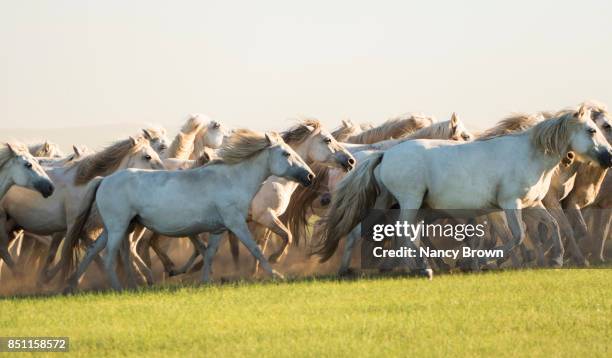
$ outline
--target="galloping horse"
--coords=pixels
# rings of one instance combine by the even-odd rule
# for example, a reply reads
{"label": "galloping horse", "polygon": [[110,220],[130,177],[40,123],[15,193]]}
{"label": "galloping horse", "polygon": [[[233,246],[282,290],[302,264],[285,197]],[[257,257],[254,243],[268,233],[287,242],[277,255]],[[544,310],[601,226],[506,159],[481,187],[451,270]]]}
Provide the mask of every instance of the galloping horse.
{"label": "galloping horse", "polygon": [[[461,144],[449,141],[429,141],[425,140],[407,141],[393,147],[386,151],[373,154],[340,182],[333,196],[330,213],[323,223],[321,245],[316,252],[324,262],[333,255],[341,238],[350,232],[365,216],[369,208],[388,209],[394,200],[400,205],[400,221],[415,224],[416,210],[424,206],[434,209],[503,209],[514,239],[502,248],[505,255],[524,240],[524,228],[520,217],[522,208],[531,206],[542,200],[546,194],[555,168],[568,151],[573,151],[580,160],[596,163],[603,167],[612,167],[612,148],[590,117],[590,111],[583,106],[579,110],[565,113],[557,117],[543,121],[527,131],[517,134]],[[560,240],[555,243],[554,260],[561,266],[563,255],[563,248]],[[432,276],[425,259],[417,256],[416,262],[423,275]],[[418,236],[404,242],[407,246],[418,251]],[[349,256],[356,239],[350,236],[344,250]]]}
{"label": "galloping horse", "polygon": [[[70,279],[70,288],[74,288],[93,259],[106,246],[105,267],[113,288],[122,289],[115,271],[116,256],[120,246],[127,244],[126,235],[133,224],[139,224],[157,233],[172,237],[182,237],[207,232],[211,233],[204,257],[203,281],[209,281],[212,261],[224,232],[228,230],[236,235],[269,274],[279,276],[271,267],[252,238],[246,222],[251,201],[265,179],[272,175],[297,181],[309,186],[315,176],[300,157],[275,132],[263,135],[247,130],[240,130],[233,133],[219,152],[220,159],[200,168],[180,171],[150,171],[128,170],[117,173],[102,180],[96,193],[83,202],[79,216],[67,238],[68,242],[75,242],[72,237],[79,234],[86,220],[94,200],[104,224],[104,231],[88,251],[86,256]],[[123,262],[129,267],[129,249],[121,251]]]}

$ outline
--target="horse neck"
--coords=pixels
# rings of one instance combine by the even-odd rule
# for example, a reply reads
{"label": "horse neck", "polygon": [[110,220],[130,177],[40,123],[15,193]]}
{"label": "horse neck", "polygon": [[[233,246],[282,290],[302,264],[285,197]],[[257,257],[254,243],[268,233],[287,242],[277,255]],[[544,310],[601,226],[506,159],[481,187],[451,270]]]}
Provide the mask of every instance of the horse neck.
{"label": "horse neck", "polygon": [[534,146],[531,137],[531,129],[518,134],[511,137],[513,137],[525,142],[529,149],[528,157],[523,159],[527,164],[530,161],[538,166],[538,170],[539,170],[546,174],[552,173],[559,164],[561,160],[561,154],[552,154],[546,153],[539,149]]}
{"label": "horse neck", "polygon": [[224,168],[228,173],[227,177],[236,182],[231,186],[236,189],[247,193],[250,197],[254,197],[261,185],[268,177],[272,175],[268,162],[269,158],[269,150],[265,149],[252,158],[233,165],[225,165]]}
{"label": "horse neck", "polygon": [[0,167],[0,199],[2,198],[14,183],[14,182],[10,175],[8,175],[9,169],[4,167]]}
{"label": "horse neck", "polygon": [[312,142],[311,138],[310,137],[298,143],[288,143],[288,144],[302,159],[308,163],[312,162],[308,156]]}
{"label": "horse neck", "polygon": [[576,181],[576,186],[584,187],[584,190],[593,190],[597,192],[600,188],[606,176],[608,169],[595,165],[591,165],[584,163],[580,163],[581,167],[577,174]]}

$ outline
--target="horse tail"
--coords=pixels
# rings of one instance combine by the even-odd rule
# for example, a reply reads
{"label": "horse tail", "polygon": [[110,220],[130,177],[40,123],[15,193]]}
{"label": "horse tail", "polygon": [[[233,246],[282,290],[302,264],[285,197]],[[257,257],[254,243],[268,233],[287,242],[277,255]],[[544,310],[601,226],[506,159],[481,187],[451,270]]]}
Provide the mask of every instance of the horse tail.
{"label": "horse tail", "polygon": [[63,246],[61,259],[54,270],[53,275],[60,269],[62,273],[62,277],[67,277],[68,273],[74,270],[77,261],[77,257],[80,239],[81,234],[89,218],[93,204],[95,201],[97,191],[103,179],[102,176],[91,180],[85,193],[78,210],[78,213],[70,230],[66,235]]}
{"label": "horse tail", "polygon": [[312,253],[320,256],[320,262],[326,262],[335,252],[341,238],[346,236],[365,216],[369,208],[373,206],[380,191],[374,176],[374,170],[381,163],[384,152],[378,152],[369,156],[366,160],[362,162],[341,181],[332,195],[332,200],[328,212],[329,213],[323,220],[321,235],[321,240],[318,248]]}
{"label": "horse tail", "polygon": [[234,264],[236,268],[239,268],[239,242],[237,237],[230,231],[228,231],[228,236],[230,248],[230,250]]}

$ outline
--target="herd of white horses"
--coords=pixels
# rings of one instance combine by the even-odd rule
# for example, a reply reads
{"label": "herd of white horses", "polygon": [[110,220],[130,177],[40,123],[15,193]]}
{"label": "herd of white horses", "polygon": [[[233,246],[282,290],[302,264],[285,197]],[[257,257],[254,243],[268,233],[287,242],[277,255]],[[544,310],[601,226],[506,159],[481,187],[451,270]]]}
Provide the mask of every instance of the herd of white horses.
{"label": "herd of white horses", "polygon": [[[348,274],[355,245],[362,239],[360,224],[372,209],[399,208],[400,221],[416,222],[416,209],[497,210],[486,214],[494,245],[499,244],[514,266],[538,265],[559,267],[568,261],[580,266],[605,259],[605,241],[610,232],[612,216],[604,213],[611,207],[612,179],[607,170],[612,164],[612,118],[603,104],[589,100],[575,108],[530,114],[514,114],[481,133],[470,132],[454,113],[449,120],[440,122],[422,114],[406,114],[377,125],[359,124],[346,120],[331,133],[316,119],[304,119],[282,133],[260,133],[246,129],[230,129],[202,115],[191,115],[171,142],[162,128],[147,128],[135,136],[121,139],[97,153],[75,145],[71,154],[65,155],[51,142],[29,145],[12,142],[0,146],[0,251],[4,275],[17,282],[26,273],[35,275],[38,286],[57,284],[73,292],[92,262],[104,271],[113,289],[154,283],[151,253],[155,253],[169,275],[180,275],[201,268],[202,282],[210,282],[212,263],[222,240],[228,238],[232,255],[237,260],[239,243],[244,245],[267,274],[283,278],[273,267],[288,251],[291,243],[304,242],[323,262],[334,256],[338,247],[342,247],[339,274]],[[178,268],[164,248],[169,239],[187,237],[191,245],[181,247],[189,258]],[[447,264],[418,257],[406,263],[413,272],[432,278],[433,268],[441,268]],[[423,245],[446,245],[431,238],[395,243],[414,248]],[[484,245],[476,239],[454,245]],[[522,215],[525,209],[536,208],[537,215]],[[484,263],[474,259],[472,269],[479,270]],[[268,248],[268,240],[277,242]]]}

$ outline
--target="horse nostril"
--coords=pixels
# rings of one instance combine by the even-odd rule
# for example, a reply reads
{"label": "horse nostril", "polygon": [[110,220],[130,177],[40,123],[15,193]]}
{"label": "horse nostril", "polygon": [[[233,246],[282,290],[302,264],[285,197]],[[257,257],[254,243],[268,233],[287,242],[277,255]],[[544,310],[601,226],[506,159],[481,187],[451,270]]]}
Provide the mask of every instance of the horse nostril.
{"label": "horse nostril", "polygon": [[355,160],[353,158],[349,158],[348,161],[348,162],[350,165],[354,165],[355,164]]}
{"label": "horse nostril", "polygon": [[309,173],[307,177],[309,181],[310,179],[310,181],[314,180],[315,176],[313,175],[315,174]]}

